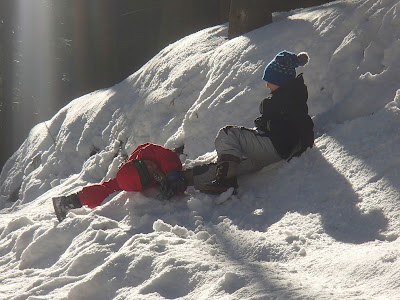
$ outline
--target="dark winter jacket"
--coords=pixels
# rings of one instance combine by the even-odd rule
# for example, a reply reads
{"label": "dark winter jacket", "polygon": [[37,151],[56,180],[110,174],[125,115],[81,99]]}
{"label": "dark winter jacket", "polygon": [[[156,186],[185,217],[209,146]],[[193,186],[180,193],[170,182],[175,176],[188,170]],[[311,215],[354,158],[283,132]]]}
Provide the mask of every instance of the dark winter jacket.
{"label": "dark winter jacket", "polygon": [[308,114],[308,108],[307,104],[308,96],[308,91],[301,73],[293,80],[287,84],[280,87],[272,93],[272,96],[264,99],[260,105],[260,113],[263,115],[254,121],[257,128],[265,133],[270,139],[280,156],[285,159],[291,158],[293,156],[298,156],[308,148],[313,146],[314,140],[313,124],[312,120]]}

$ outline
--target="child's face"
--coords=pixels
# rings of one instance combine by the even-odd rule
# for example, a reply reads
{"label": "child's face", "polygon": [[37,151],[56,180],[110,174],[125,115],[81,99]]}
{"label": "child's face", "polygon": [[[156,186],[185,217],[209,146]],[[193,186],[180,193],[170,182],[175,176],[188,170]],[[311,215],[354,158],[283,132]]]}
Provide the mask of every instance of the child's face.
{"label": "child's face", "polygon": [[280,87],[271,83],[267,82],[266,87],[267,85],[267,87],[270,91],[271,93],[275,91],[275,90],[279,88]]}
{"label": "child's face", "polygon": [[155,171],[158,167],[156,163],[150,160],[144,160],[144,164],[145,164],[147,169],[150,176],[153,177],[154,169]]}

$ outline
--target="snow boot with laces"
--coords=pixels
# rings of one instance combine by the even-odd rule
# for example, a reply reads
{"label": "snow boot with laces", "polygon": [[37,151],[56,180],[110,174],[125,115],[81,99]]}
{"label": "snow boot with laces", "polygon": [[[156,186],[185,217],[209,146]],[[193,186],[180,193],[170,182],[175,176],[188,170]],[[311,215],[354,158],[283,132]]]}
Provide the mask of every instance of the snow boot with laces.
{"label": "snow boot with laces", "polygon": [[54,209],[58,220],[61,222],[65,219],[67,214],[69,210],[82,207],[81,201],[80,201],[78,193],[77,193],[66,196],[63,196],[52,198]]}
{"label": "snow boot with laces", "polygon": [[218,194],[222,193],[226,191],[233,186],[235,194],[238,187],[237,178],[237,171],[240,160],[241,159],[233,155],[227,154],[222,155],[217,163],[215,178],[210,184],[206,184],[202,186],[199,190],[206,193],[214,194]]}

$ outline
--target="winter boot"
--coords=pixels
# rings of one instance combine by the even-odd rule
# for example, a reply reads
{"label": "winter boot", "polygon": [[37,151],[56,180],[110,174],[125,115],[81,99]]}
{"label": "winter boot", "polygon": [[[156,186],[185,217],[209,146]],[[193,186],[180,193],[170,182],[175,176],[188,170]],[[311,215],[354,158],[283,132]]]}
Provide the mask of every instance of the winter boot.
{"label": "winter boot", "polygon": [[82,207],[82,205],[80,201],[78,193],[73,194],[68,196],[64,196],[56,197],[52,199],[54,208],[57,218],[60,222],[64,220],[69,210]]}
{"label": "winter boot", "polygon": [[227,154],[223,154],[220,158],[217,164],[215,175],[215,180],[210,183],[212,184],[206,184],[199,189],[201,191],[207,193],[215,194],[219,194],[226,191],[233,186],[235,194],[238,187],[237,180],[237,171],[240,160],[241,159],[233,155]]}
{"label": "winter boot", "polygon": [[[216,163],[207,163],[209,164],[193,166],[193,169],[189,170],[189,172],[190,172],[186,178],[188,185],[193,185],[196,190],[201,190],[204,185],[209,184],[214,180],[215,180],[216,169],[217,165]],[[183,174],[186,175],[185,171]]]}

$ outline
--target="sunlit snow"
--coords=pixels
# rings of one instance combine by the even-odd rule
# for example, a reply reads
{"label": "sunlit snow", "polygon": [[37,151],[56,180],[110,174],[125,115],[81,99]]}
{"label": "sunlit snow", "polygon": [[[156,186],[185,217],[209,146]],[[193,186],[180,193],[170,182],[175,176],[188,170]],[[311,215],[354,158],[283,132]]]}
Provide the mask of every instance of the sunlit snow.
{"label": "sunlit snow", "polygon": [[[62,109],[50,120],[34,127],[26,140],[5,165],[0,176],[0,299],[7,299],[302,299],[400,299],[400,51],[400,2],[396,0],[343,0],[316,7],[274,14],[274,23],[231,40],[227,40],[227,24],[203,30],[186,37],[164,49],[138,71],[119,84],[78,98]],[[84,208],[72,211],[62,223],[57,222],[51,202],[52,197],[77,191],[84,186],[112,178],[126,155],[143,143],[150,142],[172,147],[186,145],[181,158],[185,168],[215,160],[214,139],[220,127],[230,124],[252,127],[260,102],[268,93],[262,78],[263,68],[280,51],[285,49],[295,52],[308,51],[310,63],[297,71],[303,73],[309,89],[309,109],[315,124],[316,146],[288,162],[281,162],[239,179],[239,192],[232,196],[210,196],[189,188],[184,196],[163,203],[156,199],[157,191],[114,193],[95,209]]]}

